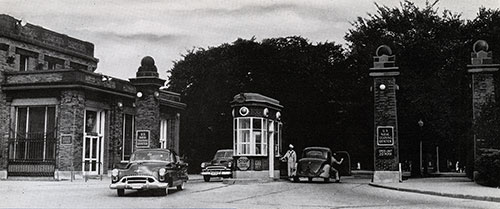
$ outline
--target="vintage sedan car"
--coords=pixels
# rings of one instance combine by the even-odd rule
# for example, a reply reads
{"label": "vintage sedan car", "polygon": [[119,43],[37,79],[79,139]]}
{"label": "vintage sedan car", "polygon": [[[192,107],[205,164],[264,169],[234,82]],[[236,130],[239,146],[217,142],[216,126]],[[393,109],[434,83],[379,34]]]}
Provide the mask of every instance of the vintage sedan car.
{"label": "vintage sedan car", "polygon": [[166,149],[145,149],[141,150],[137,150],[131,155],[130,160],[124,169],[113,169],[112,171],[110,189],[116,189],[118,196],[123,196],[125,193],[125,189],[136,190],[148,190],[150,189],[159,190],[161,195],[168,195],[168,188],[175,187],[179,190],[183,190],[188,179],[187,168],[187,163],[182,163],[174,151]]}
{"label": "vintage sedan car", "polygon": [[303,150],[302,157],[299,161],[298,159],[296,175],[294,178],[294,181],[298,182],[300,177],[307,177],[310,182],[314,178],[323,178],[325,182],[329,181],[331,177],[335,177],[335,174],[332,168],[332,162],[333,164],[332,156],[332,152],[329,148],[323,147],[308,147]]}
{"label": "vintage sedan car", "polygon": [[200,165],[202,169],[201,176],[202,174],[205,182],[209,182],[211,177],[216,177],[231,178],[232,176],[233,156],[233,150],[231,149],[223,149],[217,151],[213,159],[209,162],[204,162]]}

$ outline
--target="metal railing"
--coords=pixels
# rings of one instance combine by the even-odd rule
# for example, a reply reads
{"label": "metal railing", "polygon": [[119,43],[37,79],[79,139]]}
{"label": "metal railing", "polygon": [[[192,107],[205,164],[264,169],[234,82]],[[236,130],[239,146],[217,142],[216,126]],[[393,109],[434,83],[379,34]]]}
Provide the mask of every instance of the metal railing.
{"label": "metal railing", "polygon": [[8,171],[9,175],[24,176],[52,176],[55,170],[56,150],[56,144],[57,140],[53,133],[48,134],[42,133],[28,133],[21,135],[16,135],[8,140],[9,153],[8,158]]}

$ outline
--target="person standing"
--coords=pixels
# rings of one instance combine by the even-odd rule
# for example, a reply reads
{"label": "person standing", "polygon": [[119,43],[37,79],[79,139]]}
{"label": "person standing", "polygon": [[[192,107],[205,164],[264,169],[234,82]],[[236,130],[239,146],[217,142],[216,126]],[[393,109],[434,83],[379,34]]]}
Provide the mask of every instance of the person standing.
{"label": "person standing", "polygon": [[289,149],[286,153],[281,159],[282,162],[287,161],[288,171],[288,177],[290,178],[294,176],[295,176],[296,168],[296,159],[297,161],[296,152],[292,149],[295,147],[291,144],[289,145]]}
{"label": "person standing", "polygon": [[335,153],[332,157],[331,169],[335,174],[335,181],[336,183],[340,182],[340,178],[339,171],[333,167],[333,163],[336,163],[338,165],[342,164],[344,159],[345,158],[341,158],[341,160],[339,161],[336,160],[335,155]]}

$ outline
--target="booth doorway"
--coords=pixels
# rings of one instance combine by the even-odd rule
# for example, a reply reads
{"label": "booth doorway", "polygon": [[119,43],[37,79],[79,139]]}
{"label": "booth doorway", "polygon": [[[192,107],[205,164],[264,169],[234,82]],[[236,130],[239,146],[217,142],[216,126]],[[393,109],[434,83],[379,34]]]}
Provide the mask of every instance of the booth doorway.
{"label": "booth doorway", "polygon": [[105,125],[105,112],[101,110],[97,110],[87,109],[85,112],[85,118],[84,125],[85,129],[83,143],[83,151],[82,170],[85,175],[99,175],[103,174],[104,135]]}

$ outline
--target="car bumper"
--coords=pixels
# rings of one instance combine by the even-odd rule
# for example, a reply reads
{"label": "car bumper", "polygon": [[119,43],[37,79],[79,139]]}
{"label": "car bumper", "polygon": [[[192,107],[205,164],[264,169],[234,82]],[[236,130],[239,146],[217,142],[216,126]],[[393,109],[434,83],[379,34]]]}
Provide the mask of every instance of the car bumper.
{"label": "car bumper", "polygon": [[117,182],[113,183],[110,184],[110,189],[130,189],[137,190],[156,189],[165,189],[169,187],[170,185],[166,182],[159,182],[155,178],[153,182],[147,182],[141,183],[135,182],[131,183],[127,181],[126,177],[124,177]]}
{"label": "car bumper", "polygon": [[228,170],[209,170],[207,171],[203,171],[202,170],[201,175],[206,176],[228,176],[232,175],[232,171]]}

